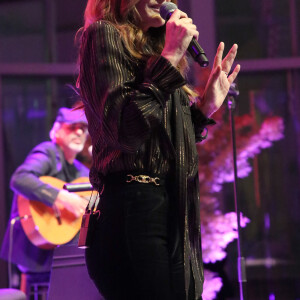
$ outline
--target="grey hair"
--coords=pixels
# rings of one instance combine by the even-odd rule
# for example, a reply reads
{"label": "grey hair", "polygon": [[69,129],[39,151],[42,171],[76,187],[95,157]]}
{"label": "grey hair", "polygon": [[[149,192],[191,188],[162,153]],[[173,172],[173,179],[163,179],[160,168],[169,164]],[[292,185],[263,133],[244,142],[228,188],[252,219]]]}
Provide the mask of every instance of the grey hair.
{"label": "grey hair", "polygon": [[54,123],[51,130],[50,130],[49,134],[50,138],[52,141],[53,142],[55,143],[56,141],[56,135],[57,131],[61,128],[62,124],[63,123],[58,122],[54,122]]}

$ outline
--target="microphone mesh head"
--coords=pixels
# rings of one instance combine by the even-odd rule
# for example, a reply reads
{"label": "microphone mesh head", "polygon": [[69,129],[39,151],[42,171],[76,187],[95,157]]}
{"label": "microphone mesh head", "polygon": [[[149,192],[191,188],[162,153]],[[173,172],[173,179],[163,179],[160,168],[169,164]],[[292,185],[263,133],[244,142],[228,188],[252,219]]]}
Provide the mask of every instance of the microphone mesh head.
{"label": "microphone mesh head", "polygon": [[167,20],[171,15],[177,8],[176,4],[175,4],[171,2],[166,2],[162,4],[160,8],[160,15],[163,19]]}

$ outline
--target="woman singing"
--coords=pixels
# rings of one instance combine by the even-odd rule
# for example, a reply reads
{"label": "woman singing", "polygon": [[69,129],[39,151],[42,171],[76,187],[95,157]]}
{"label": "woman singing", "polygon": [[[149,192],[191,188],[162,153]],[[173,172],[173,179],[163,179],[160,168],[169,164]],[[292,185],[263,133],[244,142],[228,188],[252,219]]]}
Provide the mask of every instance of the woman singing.
{"label": "woman singing", "polygon": [[85,23],[81,39],[79,85],[93,146],[93,166],[90,173],[91,184],[102,193],[99,207],[101,214],[96,225],[91,245],[86,251],[86,260],[89,273],[105,300],[135,300],[202,299],[203,275],[200,229],[196,142],[205,139],[207,126],[215,122],[209,117],[222,105],[231,84],[239,72],[239,64],[228,77],[237,52],[237,45],[233,45],[226,57],[222,60],[224,44],[220,42],[204,94],[198,97],[194,91],[186,85],[185,74],[187,68],[186,51],[193,37],[198,38],[198,32],[193,22],[184,12],[176,9],[166,24],[159,12],[164,0],[88,0],[85,12]]}

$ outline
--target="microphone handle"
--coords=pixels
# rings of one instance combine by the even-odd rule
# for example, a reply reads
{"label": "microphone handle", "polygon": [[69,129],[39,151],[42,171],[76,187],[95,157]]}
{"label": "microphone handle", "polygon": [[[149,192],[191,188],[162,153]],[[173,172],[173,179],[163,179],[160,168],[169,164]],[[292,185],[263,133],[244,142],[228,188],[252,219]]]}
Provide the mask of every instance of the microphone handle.
{"label": "microphone handle", "polygon": [[190,54],[196,62],[198,62],[201,67],[207,67],[209,63],[209,62],[204,51],[199,44],[195,38],[193,38],[189,45],[188,49],[187,49]]}
{"label": "microphone handle", "polygon": [[64,189],[70,192],[76,192],[91,191],[93,190],[93,186],[89,183],[68,183],[64,185],[63,188]]}

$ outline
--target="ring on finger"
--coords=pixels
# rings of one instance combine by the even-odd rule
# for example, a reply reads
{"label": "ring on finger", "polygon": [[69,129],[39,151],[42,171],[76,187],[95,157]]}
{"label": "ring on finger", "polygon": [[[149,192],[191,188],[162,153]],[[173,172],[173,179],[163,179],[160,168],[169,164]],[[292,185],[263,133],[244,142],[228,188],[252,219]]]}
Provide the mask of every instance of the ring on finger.
{"label": "ring on finger", "polygon": [[222,69],[222,73],[223,71],[228,78],[228,73],[223,70]]}

